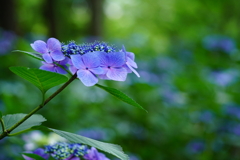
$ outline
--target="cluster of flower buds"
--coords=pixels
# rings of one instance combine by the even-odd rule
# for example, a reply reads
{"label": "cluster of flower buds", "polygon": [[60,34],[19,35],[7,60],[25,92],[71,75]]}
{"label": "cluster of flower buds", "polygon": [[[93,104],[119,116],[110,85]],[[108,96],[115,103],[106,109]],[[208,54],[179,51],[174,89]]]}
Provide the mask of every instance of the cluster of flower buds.
{"label": "cluster of flower buds", "polygon": [[[41,148],[36,149],[35,151],[29,152],[27,153],[31,153],[36,154],[40,156],[45,159],[49,159],[50,156],[55,159],[58,160],[80,160],[80,158],[82,158],[86,160],[109,160],[103,153],[99,153],[93,146],[91,149],[88,149],[88,147],[84,145],[76,143],[70,144],[64,142],[60,142],[53,145],[46,146],[45,149]],[[27,160],[31,160],[33,159],[28,157],[24,155],[23,154],[24,159]]]}
{"label": "cluster of flower buds", "polygon": [[41,69],[62,74],[66,74],[68,70],[73,74],[77,73],[77,76],[82,82],[85,86],[92,86],[98,83],[98,79],[103,79],[119,81],[125,81],[128,73],[134,72],[139,78],[139,75],[135,69],[137,65],[134,61],[135,56],[134,53],[126,51],[124,45],[121,50],[117,51],[115,47],[108,44],[104,42],[97,42],[86,44],[77,45],[73,41],[68,44],[61,44],[60,41],[54,38],[49,38],[46,44],[43,40],[38,40],[31,44],[31,47],[36,51],[42,54],[42,57],[44,61],[42,66],[39,68]]}

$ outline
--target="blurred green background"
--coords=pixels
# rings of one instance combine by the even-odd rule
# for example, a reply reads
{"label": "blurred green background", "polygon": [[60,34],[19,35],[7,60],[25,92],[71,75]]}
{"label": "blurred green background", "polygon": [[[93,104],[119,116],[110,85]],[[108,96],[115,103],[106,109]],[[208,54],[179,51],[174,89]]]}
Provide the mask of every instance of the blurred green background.
{"label": "blurred green background", "polygon": [[[49,120],[43,124],[49,127],[76,133],[104,141],[121,145],[124,151],[131,156],[131,160],[167,160],[171,159],[178,160],[240,160],[240,73],[240,53],[238,49],[240,41],[240,1],[234,0],[221,0],[217,1],[205,0],[147,0],[41,0],[9,0],[0,2],[0,109],[4,114],[27,113],[41,102],[41,94],[33,85],[11,73],[8,67],[13,66],[21,66],[39,68],[40,62],[21,53],[11,52],[13,50],[33,51],[29,44],[37,40],[46,40],[50,37],[54,37],[63,42],[74,40],[78,43],[91,42],[95,40],[100,40],[114,44],[119,48],[124,44],[127,50],[135,53],[139,73],[141,77],[137,78],[134,74],[129,74],[126,82],[106,81],[102,80],[98,83],[118,89],[126,93],[144,107],[148,113],[124,103],[115,98],[96,87],[86,87],[79,81],[74,82],[43,109],[39,113]],[[0,160],[17,159],[22,151],[45,145],[50,141],[44,133],[36,132],[0,141]],[[35,134],[35,143],[26,145],[26,139],[30,139]],[[47,92],[49,96],[58,87]],[[110,155],[106,155],[110,158],[115,159]]]}

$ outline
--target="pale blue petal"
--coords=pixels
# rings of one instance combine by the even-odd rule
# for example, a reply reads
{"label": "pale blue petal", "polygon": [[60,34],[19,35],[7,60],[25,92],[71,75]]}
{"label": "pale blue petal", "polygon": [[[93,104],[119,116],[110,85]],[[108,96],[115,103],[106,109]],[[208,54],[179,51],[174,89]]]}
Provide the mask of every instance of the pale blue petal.
{"label": "pale blue petal", "polygon": [[108,80],[112,80],[110,79],[105,75],[107,74],[101,74],[103,75],[99,75],[97,76],[101,79]]}
{"label": "pale blue petal", "polygon": [[124,66],[123,64],[123,68],[125,68],[126,69],[128,73],[132,73],[132,71],[127,65],[126,63]]}
{"label": "pale blue petal", "polygon": [[108,66],[109,62],[108,53],[102,52],[104,53],[98,55],[100,56],[98,57],[100,61],[100,66]]}
{"label": "pale blue petal", "polygon": [[87,70],[78,70],[77,72],[77,76],[85,86],[91,86],[95,85],[98,81],[98,78],[89,71]]}
{"label": "pale blue petal", "polygon": [[46,53],[42,55],[43,59],[48,63],[53,63],[52,58],[50,55],[51,54]]}
{"label": "pale blue petal", "polygon": [[71,55],[72,64],[78,69],[85,69],[86,67],[84,64],[82,60],[82,56],[80,55]]}
{"label": "pale blue petal", "polygon": [[45,42],[41,40],[38,40],[33,43],[29,45],[31,45],[31,46],[35,51],[43,54],[48,52],[47,47]]}
{"label": "pale blue petal", "polygon": [[132,67],[130,64],[129,66],[127,62],[127,66],[135,73],[137,77],[141,77],[140,76],[137,71],[133,68]]}
{"label": "pale blue petal", "polygon": [[110,68],[106,74],[108,78],[116,81],[125,81],[127,76],[127,72],[125,68]]}
{"label": "pale blue petal", "polygon": [[65,57],[65,59],[59,62],[57,62],[61,65],[65,65],[69,63],[70,59],[67,57]]}
{"label": "pale blue petal", "polygon": [[110,52],[112,53],[107,53],[108,60],[108,64],[106,64],[112,67],[122,67],[126,62],[126,57],[124,53],[125,52]]}
{"label": "pale blue petal", "polygon": [[69,69],[72,74],[75,74],[76,73],[78,69],[72,65],[71,66],[70,64]]}
{"label": "pale blue petal", "polygon": [[92,73],[97,74],[105,74],[106,72],[103,68],[99,67],[95,67],[97,68],[91,68],[89,69]]}
{"label": "pale blue petal", "polygon": [[60,41],[55,38],[49,38],[47,42],[47,48],[52,51],[61,51],[61,45]]}
{"label": "pale blue petal", "polygon": [[127,57],[127,62],[126,63],[131,66],[135,68],[137,68],[137,66],[136,62],[134,62],[131,58]]}
{"label": "pale blue petal", "polygon": [[134,53],[130,52],[126,52],[126,56],[133,60],[134,62],[135,57]]}
{"label": "pale blue petal", "polygon": [[99,67],[100,65],[100,61],[99,57],[101,53],[102,52],[98,53],[100,52],[89,52],[83,55],[82,56],[83,63],[84,63],[86,67],[91,68]]}
{"label": "pale blue petal", "polygon": [[61,61],[65,59],[65,57],[63,53],[61,51],[57,50],[56,51],[52,51],[50,54],[53,60],[54,59],[56,61]]}

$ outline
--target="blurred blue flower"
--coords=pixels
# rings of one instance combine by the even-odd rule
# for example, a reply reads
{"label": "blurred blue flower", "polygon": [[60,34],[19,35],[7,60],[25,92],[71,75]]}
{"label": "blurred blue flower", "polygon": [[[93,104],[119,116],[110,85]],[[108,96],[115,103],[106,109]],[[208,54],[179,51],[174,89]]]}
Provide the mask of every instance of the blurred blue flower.
{"label": "blurred blue flower", "polygon": [[[27,151],[24,153],[32,153],[40,156],[45,159],[48,159],[49,158],[49,154],[45,153],[44,150],[45,149],[39,148],[35,149],[37,150],[31,151]],[[24,159],[27,160],[34,160],[34,159],[29,157],[25,155],[23,155]]]}
{"label": "blurred blue flower", "polygon": [[221,51],[227,53],[232,53],[236,48],[236,46],[234,40],[229,37],[225,36],[217,35],[212,35],[205,37],[203,40],[203,45],[207,50],[212,51]]}
{"label": "blurred blue flower", "polygon": [[210,73],[210,75],[209,79],[211,82],[224,87],[232,84],[238,80],[236,79],[240,76],[239,75],[238,71],[237,71],[233,69],[229,69],[229,70],[218,71],[214,71]]}
{"label": "blurred blue flower", "polygon": [[6,31],[2,30],[0,33],[0,55],[1,55],[5,54],[11,50],[12,50],[12,49],[17,38],[17,37],[14,33],[10,31]]}
{"label": "blurred blue flower", "polygon": [[240,136],[240,124],[236,124],[238,125],[234,125],[231,129],[232,133],[238,136]]}
{"label": "blurred blue flower", "polygon": [[201,140],[194,140],[190,142],[187,144],[187,152],[191,154],[195,154],[203,152],[205,148],[205,143]]}
{"label": "blurred blue flower", "polygon": [[213,120],[214,116],[212,112],[207,110],[206,111],[202,111],[199,116],[199,121],[203,122],[204,123],[209,123]]}
{"label": "blurred blue flower", "polygon": [[227,104],[229,105],[225,105],[224,108],[225,113],[230,116],[233,117],[240,119],[240,106],[233,104]]}
{"label": "blurred blue flower", "polygon": [[105,140],[109,139],[112,135],[111,135],[110,131],[107,130],[102,128],[88,128],[86,129],[81,130],[77,133],[80,135],[90,138],[98,140]]}

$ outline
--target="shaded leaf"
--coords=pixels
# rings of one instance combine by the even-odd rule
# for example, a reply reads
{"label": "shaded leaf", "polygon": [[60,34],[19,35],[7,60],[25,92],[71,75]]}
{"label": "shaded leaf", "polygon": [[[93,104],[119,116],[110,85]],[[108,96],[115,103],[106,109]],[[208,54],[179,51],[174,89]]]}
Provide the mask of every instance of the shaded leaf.
{"label": "shaded leaf", "polygon": [[[34,114],[11,132],[11,134],[12,134],[23,131],[24,130],[31,128],[31,127],[41,125],[42,122],[46,121],[46,120],[42,115]],[[2,117],[3,121],[5,125],[5,128],[8,129],[10,128],[23,118],[28,114],[24,114],[20,113],[18,114],[6,115]],[[2,128],[0,125],[0,135],[2,132]]]}
{"label": "shaded leaf", "polygon": [[37,53],[28,52],[19,50],[15,50],[11,52],[20,52],[25,54],[33,58],[43,61],[42,55]]}
{"label": "shaded leaf", "polygon": [[49,89],[53,87],[61,84],[67,81],[68,79],[66,76],[56,73],[43,70],[34,68],[20,67],[10,67],[10,70],[14,73],[23,78],[27,80],[36,86],[44,93]]}
{"label": "shaded leaf", "polygon": [[0,110],[0,120],[2,117],[2,112]]}
{"label": "shaded leaf", "polygon": [[34,158],[34,160],[46,160],[44,158],[36,154],[30,153],[21,153],[24,155],[31,158]]}
{"label": "shaded leaf", "polygon": [[121,147],[118,145],[102,142],[92,139],[75,134],[67,132],[54,129],[50,128],[48,128],[57,134],[63,137],[72,142],[76,143],[80,143],[88,145],[94,147],[98,149],[109,153],[114,155],[122,160],[127,160],[129,159],[128,155],[124,154]]}
{"label": "shaded leaf", "polygon": [[127,96],[127,95],[122,92],[118,90],[113,88],[107,87],[97,84],[96,85],[96,86],[106,91],[112,95],[126,103],[130,104],[131,105],[142,109],[147,112],[144,108],[131,98]]}

